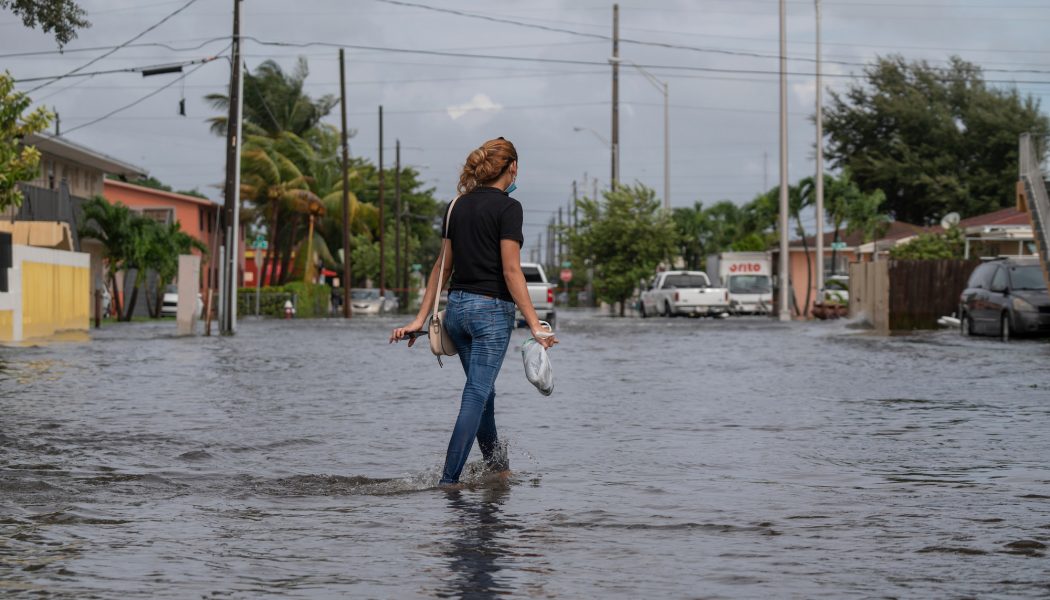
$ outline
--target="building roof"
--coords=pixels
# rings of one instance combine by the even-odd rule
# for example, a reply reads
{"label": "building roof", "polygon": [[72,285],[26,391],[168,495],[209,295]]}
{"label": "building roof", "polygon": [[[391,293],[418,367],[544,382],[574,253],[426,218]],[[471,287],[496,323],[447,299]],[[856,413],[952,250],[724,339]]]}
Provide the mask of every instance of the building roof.
{"label": "building roof", "polygon": [[111,179],[104,180],[104,188],[116,188],[150,195],[178,202],[187,202],[214,208],[221,205],[210,199],[172,192]]}
{"label": "building roof", "polygon": [[[928,228],[899,221],[891,221],[880,240],[892,241],[914,236],[924,232],[938,230],[940,228]],[[839,241],[852,248],[862,245],[864,242],[862,233],[858,231],[847,233],[844,229],[839,231]],[[793,249],[801,249],[805,246],[811,249],[815,248],[816,242],[816,236],[807,236],[804,241],[800,239],[792,239],[789,246]],[[824,237],[824,248],[830,248],[831,243],[835,241],[835,230],[828,232],[826,227]]]}
{"label": "building roof", "polygon": [[148,176],[147,170],[96,151],[65,138],[42,133],[26,135],[22,140],[23,144],[35,147],[40,151],[103,171],[105,173],[135,178]]}
{"label": "building roof", "polygon": [[995,226],[1030,226],[1031,222],[1029,214],[1018,211],[1015,206],[961,220],[958,226],[964,229],[968,229],[972,227]]}

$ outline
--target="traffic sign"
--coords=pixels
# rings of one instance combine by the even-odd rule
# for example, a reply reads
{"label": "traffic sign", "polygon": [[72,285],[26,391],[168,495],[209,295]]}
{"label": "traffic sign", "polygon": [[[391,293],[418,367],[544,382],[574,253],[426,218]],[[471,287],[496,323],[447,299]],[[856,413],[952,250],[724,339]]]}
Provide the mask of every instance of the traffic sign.
{"label": "traffic sign", "polygon": [[573,273],[571,269],[565,268],[560,271],[560,280],[567,283],[573,279]]}
{"label": "traffic sign", "polygon": [[268,247],[268,243],[263,234],[258,234],[252,244],[253,248],[266,250]]}
{"label": "traffic sign", "polygon": [[842,250],[846,248],[847,244],[844,242],[832,242],[830,246],[832,248],[830,249],[838,250]]}

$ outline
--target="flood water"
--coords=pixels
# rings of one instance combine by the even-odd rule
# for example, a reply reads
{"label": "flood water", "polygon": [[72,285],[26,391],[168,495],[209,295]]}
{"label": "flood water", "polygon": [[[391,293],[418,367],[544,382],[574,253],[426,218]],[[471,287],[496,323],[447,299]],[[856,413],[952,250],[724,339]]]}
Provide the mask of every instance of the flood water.
{"label": "flood water", "polygon": [[108,598],[277,597],[385,598],[508,597],[577,598],[1045,597],[1050,594],[1050,343],[964,339],[949,331],[889,338],[871,336],[836,323],[779,324],[764,320],[612,319],[584,313],[562,314],[560,344],[553,352],[555,394],[543,398],[524,380],[516,335],[496,387],[499,434],[509,443],[513,476],[505,482],[475,471],[462,491],[435,490],[464,378],[456,360],[440,370],[427,348],[386,345],[391,319],[242,322],[236,338],[174,338],[172,322],[108,326],[86,342],[0,350],[0,594],[30,597]]}

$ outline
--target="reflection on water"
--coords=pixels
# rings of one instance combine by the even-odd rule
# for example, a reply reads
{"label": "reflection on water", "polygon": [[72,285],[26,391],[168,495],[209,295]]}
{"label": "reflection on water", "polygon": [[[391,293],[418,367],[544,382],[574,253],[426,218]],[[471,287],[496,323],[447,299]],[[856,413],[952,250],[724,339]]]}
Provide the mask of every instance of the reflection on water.
{"label": "reflection on water", "polygon": [[507,578],[500,576],[500,560],[512,553],[514,526],[502,512],[502,504],[510,489],[508,483],[497,483],[481,490],[480,496],[459,490],[447,490],[452,538],[447,544],[445,552],[451,577],[436,593],[439,597],[489,598],[505,594],[513,590]]}
{"label": "reflection on water", "polygon": [[526,382],[516,353],[525,333],[517,333],[497,385],[500,436],[509,441],[514,475],[505,482],[481,471],[476,450],[464,490],[436,489],[457,407],[463,373],[436,367],[427,348],[385,344],[393,319],[244,322],[237,337],[177,338],[167,322],[105,327],[89,342],[0,349],[0,593],[67,598],[306,597],[312,598],[517,597],[1046,597],[1050,538],[1050,369],[1050,344],[960,338],[954,331],[885,338],[854,332],[837,323],[781,324],[762,319],[609,319],[566,311],[559,319],[562,343],[552,354],[559,390],[547,399]]}

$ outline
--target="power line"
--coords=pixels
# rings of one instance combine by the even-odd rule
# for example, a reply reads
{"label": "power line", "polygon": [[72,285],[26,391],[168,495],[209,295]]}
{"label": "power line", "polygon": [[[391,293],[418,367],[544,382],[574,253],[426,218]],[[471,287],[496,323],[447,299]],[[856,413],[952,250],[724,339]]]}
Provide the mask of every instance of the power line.
{"label": "power line", "polygon": [[[209,62],[218,58],[218,55],[204,58],[172,63],[166,63],[162,65],[149,65],[79,73],[72,74],[68,73],[60,75],[50,76],[42,76],[18,79],[14,80],[15,83],[23,83],[39,81],[48,81],[48,84],[58,80],[73,77],[82,77],[91,78],[98,75],[112,74],[117,73],[140,72],[156,68],[165,67],[178,67]],[[39,86],[33,89],[39,89],[44,86]],[[46,98],[57,94],[57,91]],[[74,86],[70,86],[62,89],[67,89]]]}
{"label": "power line", "polygon": [[[403,0],[375,0],[382,3],[421,9],[448,14],[552,32],[562,33],[607,41],[612,41],[612,36],[575,30],[557,26],[551,26],[525,22],[518,20],[447,8],[436,7]],[[632,39],[620,37],[619,41],[623,43],[689,51],[768,59],[779,59],[779,56],[757,52],[716,48],[708,48],[665,42]],[[850,66],[868,66],[868,63],[840,60],[825,59],[821,62]],[[1045,70],[983,69],[992,72],[1021,73],[1050,73]],[[817,59],[809,57],[789,57],[788,60],[815,63]]]}
{"label": "power line", "polygon": [[205,60],[195,68],[168,82],[159,88],[139,98],[128,104],[114,110],[102,116],[81,125],[68,129],[65,133],[67,134],[72,132],[92,125],[109,118],[125,110],[133,107],[150,98],[199,70],[206,64],[214,60],[219,57],[213,57]]}
{"label": "power line", "polygon": [[[265,46],[292,47],[318,47],[345,48],[375,51],[475,59],[558,64],[565,64],[608,67],[608,63],[603,61],[513,56],[442,51],[387,47],[327,42],[283,42],[260,39],[248,36],[241,37]],[[766,75],[779,75],[779,70],[722,68],[679,65],[636,64],[645,69],[661,69],[682,71]],[[1050,80],[1002,80],[984,79],[988,83],[1017,84],[1050,84]],[[825,73],[821,77],[854,79],[860,76],[854,74],[841,74]],[[814,77],[816,73],[791,71],[786,75],[798,77]]]}
{"label": "power line", "polygon": [[67,76],[75,74],[109,56],[129,44],[144,36],[186,9],[198,0],[189,0],[186,3],[154,24],[128,40],[124,43],[115,47],[109,51],[68,72],[65,75],[46,82],[27,91],[27,93],[32,93],[57,81]]}
{"label": "power line", "polygon": [[115,46],[98,46],[58,50],[31,51],[0,54],[0,58],[18,58],[40,56],[63,55],[74,53],[99,51],[100,50],[115,50],[123,48],[142,48],[153,47],[166,49],[173,52],[184,52],[198,50],[211,43],[228,40],[230,36],[222,36],[208,39],[195,46],[176,47],[164,42],[152,42],[133,44],[127,43]]}

